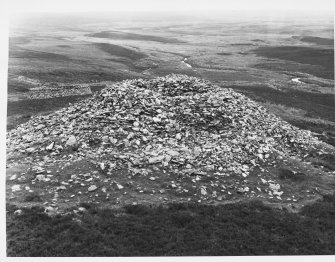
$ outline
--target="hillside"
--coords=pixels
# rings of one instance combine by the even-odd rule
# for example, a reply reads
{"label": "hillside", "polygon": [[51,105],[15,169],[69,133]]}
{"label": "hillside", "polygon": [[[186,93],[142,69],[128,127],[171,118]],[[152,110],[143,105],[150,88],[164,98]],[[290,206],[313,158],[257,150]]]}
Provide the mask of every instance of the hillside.
{"label": "hillside", "polygon": [[32,13],[13,17],[9,23],[8,42],[6,164],[6,256],[192,256],[275,255],[335,255],[335,129],[334,84],[334,21],[332,13],[307,12],[252,12],[221,10],[192,12],[193,5],[181,12],[182,2],[173,11],[151,12],[118,12],[112,4],[113,11],[96,12],[80,12]]}
{"label": "hillside", "polygon": [[174,255],[242,255],[334,254],[334,191],[335,185],[334,148],[314,137],[310,131],[301,130],[280,119],[255,102],[240,93],[214,85],[208,81],[183,75],[169,75],[149,80],[137,79],[110,84],[92,96],[47,115],[35,115],[30,120],[7,133],[7,185],[6,189],[7,249],[7,256],[151,256]]}
{"label": "hillside", "polygon": [[249,199],[259,199],[278,205],[297,208],[333,191],[334,185],[334,148],[320,141],[308,131],[298,129],[268,112],[255,102],[236,92],[213,85],[208,81],[182,75],[170,75],[150,80],[128,80],[111,85],[92,97],[50,114],[37,116],[9,132],[7,136],[7,202],[20,206],[41,205],[50,211],[64,213],[69,208],[77,208],[81,202],[99,203],[104,207],[118,206],[126,204],[158,204],[174,202],[190,202],[212,204],[226,203]]}

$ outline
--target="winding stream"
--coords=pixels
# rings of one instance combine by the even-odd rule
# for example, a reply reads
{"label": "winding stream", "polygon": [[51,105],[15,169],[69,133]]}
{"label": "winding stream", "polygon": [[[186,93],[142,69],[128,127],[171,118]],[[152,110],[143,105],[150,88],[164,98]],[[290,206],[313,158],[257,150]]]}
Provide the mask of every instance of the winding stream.
{"label": "winding stream", "polygon": [[300,80],[300,78],[294,78],[290,80],[294,81],[292,82],[298,83],[302,83]]}
{"label": "winding stream", "polygon": [[187,67],[192,68],[192,66],[186,62],[187,60],[187,58],[184,58],[182,62],[182,63],[186,65]]}

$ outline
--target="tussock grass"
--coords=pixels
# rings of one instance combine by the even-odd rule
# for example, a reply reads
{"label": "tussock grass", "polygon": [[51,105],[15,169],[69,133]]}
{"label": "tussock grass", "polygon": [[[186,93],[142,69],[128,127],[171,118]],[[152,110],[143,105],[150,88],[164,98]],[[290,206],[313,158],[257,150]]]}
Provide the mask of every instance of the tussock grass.
{"label": "tussock grass", "polygon": [[12,206],[7,206],[7,256],[163,256],[242,255],[298,255],[335,254],[335,196],[326,196],[323,200],[305,208],[299,213],[290,213],[284,210],[272,209],[257,201],[244,203],[215,206],[192,204],[172,204],[166,207],[131,206],[127,206],[120,210],[100,209],[93,205],[86,205],[87,212],[77,218],[82,222],[73,221],[75,215],[48,217],[41,208],[24,209],[23,215],[17,216],[12,213],[16,209]]}
{"label": "tussock grass", "polygon": [[297,108],[287,106],[280,104],[275,104],[268,102],[264,102],[266,103],[260,103],[272,113],[279,116],[288,121],[296,121],[305,122],[309,124],[316,125],[320,125],[327,126],[335,128],[335,122],[330,121],[323,119],[319,117],[312,117],[308,116],[308,112],[304,110]]}
{"label": "tussock grass", "polygon": [[[254,50],[253,50],[257,55],[269,58],[275,58],[283,60],[291,61],[303,64],[321,66],[325,71],[329,72],[330,79],[334,79],[334,50],[330,49],[317,48],[298,46],[266,46],[264,47],[260,47]],[[315,75],[323,77],[323,73],[320,75],[316,70]]]}

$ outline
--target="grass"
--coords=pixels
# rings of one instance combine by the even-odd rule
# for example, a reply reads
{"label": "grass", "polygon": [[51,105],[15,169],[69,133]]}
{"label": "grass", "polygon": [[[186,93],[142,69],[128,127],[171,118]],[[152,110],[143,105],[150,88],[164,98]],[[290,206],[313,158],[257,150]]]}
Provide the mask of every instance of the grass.
{"label": "grass", "polygon": [[103,89],[107,87],[106,86],[105,84],[101,84],[97,85],[90,85],[90,88],[93,93],[98,92],[99,92]]}
{"label": "grass", "polygon": [[32,40],[28,37],[21,36],[18,36],[14,37],[9,37],[9,44],[10,46],[14,45],[25,44],[29,43]]}
{"label": "grass", "polygon": [[219,55],[227,56],[229,55],[232,55],[232,53],[225,52],[216,53]]}
{"label": "grass", "polygon": [[282,117],[284,119],[291,122],[297,122],[295,123],[303,122],[307,123],[311,125],[327,126],[329,128],[335,128],[335,122],[329,121],[322,119],[319,117],[308,117],[308,112],[304,110],[286,106],[281,104],[273,104],[269,102],[262,103],[262,105],[268,109],[271,112],[277,115]]}
{"label": "grass", "polygon": [[54,111],[58,110],[69,105],[69,103],[74,103],[84,99],[91,95],[75,95],[73,96],[57,97],[53,98],[39,99],[32,99],[24,100],[9,102],[7,104],[7,130],[10,130],[16,127],[20,124],[27,122],[31,116],[36,115],[42,113],[50,113]]}
{"label": "grass", "polygon": [[21,93],[28,92],[31,87],[35,87],[32,84],[21,82],[15,79],[12,79],[8,78],[8,88],[7,86],[8,93],[17,93],[15,92]]}
{"label": "grass", "polygon": [[332,95],[326,94],[305,92],[303,91],[291,89],[286,89],[282,91],[264,86],[258,85],[260,86],[228,86],[231,88],[242,93],[259,102],[278,104],[283,105],[289,107],[300,109],[307,112],[306,116],[309,117],[319,118],[330,121],[335,122],[335,117],[334,98]]}
{"label": "grass", "polygon": [[105,43],[95,43],[94,45],[98,47],[98,48],[112,56],[125,57],[132,60],[137,60],[146,57],[146,55],[140,52],[135,51],[127,48],[122,47],[117,45]]}
{"label": "grass", "polygon": [[333,154],[318,154],[318,152],[311,152],[308,161],[312,162],[314,166],[323,166],[327,171],[327,169],[330,171],[335,171],[335,155]]}
{"label": "grass", "polygon": [[317,44],[320,45],[330,45],[334,46],[334,39],[329,38],[325,38],[312,36],[308,36],[301,38],[300,41],[311,43]]}
{"label": "grass", "polygon": [[145,35],[141,34],[124,32],[116,31],[104,31],[95,33],[87,35],[91,37],[104,38],[116,40],[132,40],[147,41],[151,41],[165,43],[184,43],[184,42],[174,38],[162,37],[161,36]]}
{"label": "grass", "polygon": [[231,46],[251,46],[254,44],[250,43],[233,43],[235,44],[231,44]]}
{"label": "grass", "polygon": [[334,51],[331,49],[322,49],[306,47],[298,46],[283,46],[273,47],[260,47],[253,51],[256,53],[256,54],[270,58],[277,58],[291,61],[306,64],[317,65],[322,66],[326,68],[334,68]]}
{"label": "grass", "polygon": [[33,99],[10,102],[9,101],[8,106],[7,115],[10,116],[16,114],[35,114],[47,111],[54,111],[67,106],[71,103],[74,103],[90,96],[91,95],[75,95],[73,96],[68,96],[51,98],[41,99]]}
{"label": "grass", "polygon": [[125,73],[114,70],[107,71],[106,69],[96,70],[93,68],[90,70],[89,66],[85,67],[88,69],[80,69],[72,68],[74,69],[62,68],[57,68],[50,70],[39,69],[37,65],[34,69],[21,70],[16,74],[25,76],[33,79],[37,79],[43,82],[70,83],[86,83],[98,81],[121,81],[132,77],[131,73]]}
{"label": "grass", "polygon": [[64,55],[48,52],[37,51],[33,50],[21,49],[16,49],[10,48],[9,51],[9,59],[14,58],[34,59],[41,59],[49,61],[49,60],[58,61],[63,61],[65,62],[70,60],[70,58]]}
{"label": "grass", "polygon": [[308,112],[304,110],[286,106],[285,105],[269,103],[270,102],[260,103],[272,113],[280,117],[286,121],[302,129],[307,129],[313,132],[320,134],[319,138],[323,141],[332,145],[335,146],[335,122],[325,120],[319,117],[309,117]]}
{"label": "grass", "polygon": [[[147,256],[200,255],[270,255],[335,254],[335,231],[334,196],[328,196],[321,201],[305,208],[299,213],[272,209],[257,201],[221,206],[211,206],[191,204],[172,204],[168,206],[127,206],[119,210],[101,209],[91,204],[81,204],[89,211],[81,215],[70,215],[50,217],[43,213],[43,208],[23,209],[23,213],[20,217],[12,213],[18,208],[8,205],[7,210],[7,256]],[[75,52],[87,44],[72,49],[65,56],[53,54],[53,47],[45,48],[50,42],[40,42],[41,48],[51,52],[40,52],[16,49],[18,53],[10,53],[16,58],[11,60],[10,70],[19,70],[18,74],[43,81],[70,82],[86,82],[106,80],[116,81],[129,78],[135,74],[121,71],[113,61],[124,64],[136,72],[132,63],[147,56],[143,53],[116,45],[106,44],[88,44],[105,52],[98,52],[94,59]],[[310,93],[292,90],[281,91],[260,86],[258,87],[233,87],[238,91],[244,93],[258,101],[268,102],[273,110],[286,115],[291,122],[304,128],[317,128],[325,130],[325,125],[334,122],[333,98],[328,95]],[[282,48],[270,47],[260,55],[283,59],[277,63],[268,62],[264,65],[270,70],[295,71],[305,72],[328,78],[334,78],[333,65],[328,64],[333,52],[328,50],[329,54],[316,51],[325,49],[316,49]],[[84,98],[84,96],[67,97],[14,102],[8,103],[8,116],[23,115],[18,121],[27,121],[31,115],[53,111]],[[95,37],[129,40],[152,41],[176,44],[180,43],[178,39],[112,31],[96,33]],[[201,70],[202,75],[207,78],[221,80],[258,80],[246,72],[227,73]],[[172,72],[186,73],[200,76],[199,70],[196,72],[169,64],[172,60],[167,56],[166,61],[152,70],[156,75],[165,75]],[[279,179],[287,183],[299,181],[311,183],[304,173],[295,174],[288,169],[279,171]],[[330,155],[317,156],[309,161],[324,166],[330,170],[334,170],[334,157]],[[43,200],[44,196],[32,192],[23,199],[24,204],[31,205]],[[185,45],[185,55],[178,54],[179,48],[172,48],[175,54],[185,57],[195,57],[201,54]],[[233,54],[226,47],[250,46],[251,44],[232,44],[228,41],[223,52],[217,54],[225,57]],[[27,87],[13,81],[8,88],[19,92],[25,92]],[[29,43],[29,39],[18,38],[10,40],[13,45]],[[207,67],[219,65],[220,61],[208,59]],[[69,45],[60,41],[58,45],[65,52]],[[174,58],[173,62],[178,62],[183,58]],[[310,50],[314,50],[311,57],[307,54]],[[207,34],[200,31],[191,34]],[[32,65],[21,62],[26,59]],[[94,89],[99,90],[103,86],[98,86]],[[212,52],[219,52],[216,47]],[[166,44],[166,51],[170,49]],[[218,29],[216,24],[213,29]],[[254,39],[259,42],[264,40]]]}
{"label": "grass", "polygon": [[333,96],[327,94],[303,92],[303,91],[291,89],[286,89],[282,91],[263,86],[229,86],[236,91],[242,93],[266,107],[270,112],[282,118],[291,124],[303,129],[309,130],[313,132],[321,134],[320,139],[329,144],[335,145],[335,135],[334,131],[335,121],[335,113],[334,100]]}
{"label": "grass", "polygon": [[212,82],[221,81],[256,81],[260,79],[255,76],[254,76],[247,72],[241,71],[223,72],[219,70],[214,70],[198,69],[198,71],[201,75],[201,78],[203,78],[207,79]]}
{"label": "grass", "polygon": [[127,206],[120,210],[100,209],[93,205],[83,205],[89,210],[81,216],[76,217],[72,215],[48,217],[41,208],[24,209],[22,215],[17,216],[12,213],[17,209],[13,206],[7,206],[7,256],[158,256],[247,255],[316,255],[335,254],[335,196],[327,196],[321,201],[305,207],[298,213],[290,213],[285,210],[276,210],[266,206],[258,201],[217,206],[190,204],[171,204],[167,206],[150,207],[146,206]]}
{"label": "grass", "polygon": [[313,75],[319,77],[327,79],[334,79],[334,72],[331,70],[326,70],[324,67],[320,66],[311,65],[295,63],[283,60],[283,61],[274,62],[258,63],[252,66],[257,69],[261,69],[278,72],[301,72]]}
{"label": "grass", "polygon": [[[129,65],[135,60],[146,57],[145,54],[119,46],[106,44],[97,44],[74,46],[70,49],[63,48],[64,54],[60,54],[54,53],[54,46],[48,48],[46,52],[24,49],[13,44],[9,47],[9,74],[14,77],[19,76],[25,76],[29,78],[36,79],[42,82],[56,82],[83,83],[99,81],[118,81],[133,77],[133,72],[122,70],[123,65]],[[105,63],[107,58],[112,58],[111,54],[126,60],[117,63],[109,62]],[[95,58],[90,57],[91,53],[97,51],[97,47],[105,52],[96,52],[99,54]],[[86,52],[83,57],[79,51],[83,48]],[[18,84],[12,84],[9,89],[15,88]],[[37,49],[41,47],[37,45],[31,48]]]}
{"label": "grass", "polygon": [[[324,49],[307,47],[297,46],[269,46],[265,47],[260,47],[252,51],[258,55],[269,58],[274,58],[300,63],[307,66],[300,66],[298,70],[298,68],[294,68],[290,69],[286,63],[283,65],[283,70],[290,71],[295,71],[299,70],[308,73],[310,73],[316,76],[324,77],[330,79],[334,79],[334,51],[331,49]],[[280,64],[274,64],[272,69],[277,70],[281,70]],[[267,64],[263,65],[258,65],[255,67],[267,67],[271,70],[271,64]],[[311,65],[317,66],[312,68]]]}

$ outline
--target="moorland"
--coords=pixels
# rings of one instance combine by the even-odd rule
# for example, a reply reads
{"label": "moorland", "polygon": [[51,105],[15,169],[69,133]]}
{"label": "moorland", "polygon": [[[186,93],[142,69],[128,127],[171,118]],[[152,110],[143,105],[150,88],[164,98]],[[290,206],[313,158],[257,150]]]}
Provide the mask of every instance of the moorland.
{"label": "moorland", "polygon": [[[113,14],[83,14],[71,15],[37,14],[13,19],[10,29],[8,74],[7,131],[13,130],[37,115],[45,115],[93,96],[102,89],[116,82],[128,79],[149,79],[174,73],[192,76],[207,80],[219,87],[232,89],[255,101],[270,112],[296,127],[309,131],[330,147],[335,145],[334,66],[334,44],[333,21],[332,16],[313,17],[302,14],[285,17],[222,15],[209,16],[158,14]],[[40,194],[44,187],[35,185],[35,192],[28,192],[22,204],[12,196],[11,187],[14,182],[11,178],[23,170],[12,168],[7,170],[7,255],[12,256],[128,256],[171,255],[231,255],[334,254],[335,239],[334,220],[334,196],[331,190],[321,192],[316,189],[313,201],[309,202],[302,198],[290,207],[251,199],[245,202],[228,202],[212,205],[197,203],[168,203],[160,206],[155,202],[127,205],[112,209],[101,208],[98,203],[89,203],[79,199],[73,215],[73,207],[64,215],[49,216],[43,206],[46,195]],[[264,168],[268,175],[277,178],[293,191],[299,188],[298,197],[308,193],[309,187],[317,185],[318,172],[328,172],[330,182],[334,173],[334,156],[320,151],[311,153],[303,164],[294,158],[278,167],[261,167],[255,174]],[[309,164],[315,167],[309,175],[287,170]],[[68,168],[63,170],[69,178],[73,171]],[[119,173],[114,176],[119,179],[123,174]],[[86,168],[78,165],[75,169]]]}

